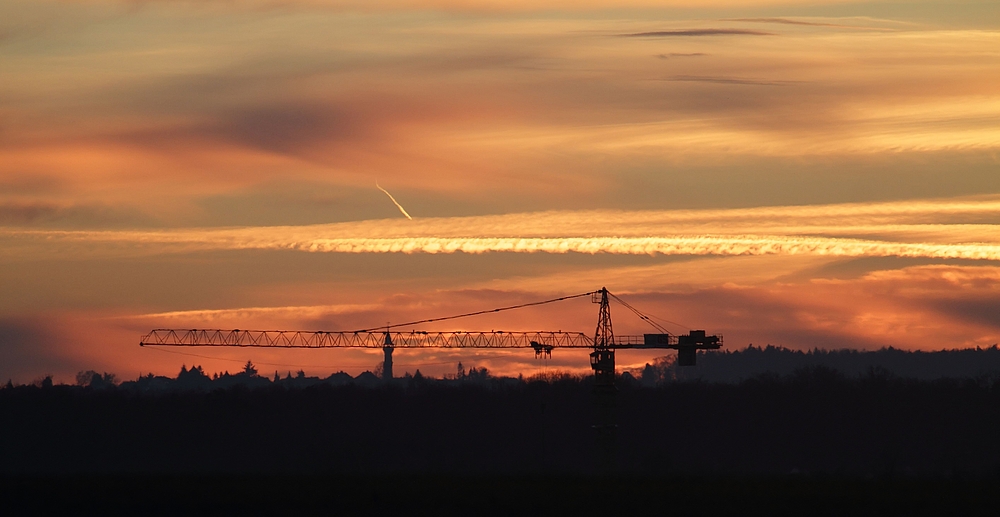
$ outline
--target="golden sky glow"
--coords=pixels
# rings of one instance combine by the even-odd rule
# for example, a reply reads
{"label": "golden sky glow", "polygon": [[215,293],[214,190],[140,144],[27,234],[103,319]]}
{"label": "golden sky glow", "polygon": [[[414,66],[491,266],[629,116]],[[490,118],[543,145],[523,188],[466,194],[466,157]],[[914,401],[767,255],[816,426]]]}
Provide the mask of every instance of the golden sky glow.
{"label": "golden sky glow", "polygon": [[[377,1],[7,1],[0,4],[0,375],[24,382],[51,372],[68,381],[79,370],[174,373],[182,362],[221,371],[245,362],[247,351],[209,351],[196,358],[139,350],[136,339],[153,326],[219,326],[338,330],[461,312],[606,287],[665,319],[726,334],[727,346],[952,348],[1000,342],[1000,8],[983,2],[801,1],[464,2],[445,0]],[[443,350],[399,361],[438,375],[460,360],[506,373],[531,373],[542,367],[585,370],[586,358],[565,352],[546,367],[518,354],[483,357]],[[464,323],[469,328],[593,330],[594,307],[570,306]],[[253,360],[317,374],[372,368],[379,358],[356,350],[316,354],[263,352]],[[641,325],[616,312],[615,328],[641,333]],[[642,354],[621,359],[626,366],[651,360]]]}

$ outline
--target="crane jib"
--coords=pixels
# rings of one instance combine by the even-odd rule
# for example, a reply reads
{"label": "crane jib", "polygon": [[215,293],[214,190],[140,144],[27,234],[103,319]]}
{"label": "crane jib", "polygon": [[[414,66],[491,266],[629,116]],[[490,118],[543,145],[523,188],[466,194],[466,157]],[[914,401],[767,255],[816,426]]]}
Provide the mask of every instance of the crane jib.
{"label": "crane jib", "polygon": [[[469,331],[453,332],[346,332],[324,331],[290,331],[203,329],[154,329],[140,340],[140,346],[246,347],[299,348],[382,348],[388,344],[396,348],[549,348],[594,348],[593,338],[582,332],[507,332],[503,331],[473,332]],[[698,349],[716,349],[722,347],[722,338],[717,336],[705,336],[704,331],[692,331],[689,335],[677,336],[666,334],[622,335],[613,337],[615,349],[677,349],[688,344]]]}

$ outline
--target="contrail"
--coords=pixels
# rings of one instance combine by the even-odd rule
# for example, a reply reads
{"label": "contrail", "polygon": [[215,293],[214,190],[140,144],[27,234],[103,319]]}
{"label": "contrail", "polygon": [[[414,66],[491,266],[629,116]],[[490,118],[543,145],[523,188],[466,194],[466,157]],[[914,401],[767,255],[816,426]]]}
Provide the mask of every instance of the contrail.
{"label": "contrail", "polygon": [[384,189],[376,182],[376,185],[378,189],[385,193],[400,211],[408,220],[414,220],[406,211],[394,198],[389,192]]}

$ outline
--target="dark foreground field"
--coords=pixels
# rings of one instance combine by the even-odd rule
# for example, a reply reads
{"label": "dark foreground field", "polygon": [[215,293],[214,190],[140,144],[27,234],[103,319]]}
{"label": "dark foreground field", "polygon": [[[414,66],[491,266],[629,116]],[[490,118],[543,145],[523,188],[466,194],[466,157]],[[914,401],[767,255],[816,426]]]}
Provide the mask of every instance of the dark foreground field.
{"label": "dark foreground field", "polygon": [[[301,474],[473,474],[480,475],[545,474],[607,474],[596,469],[594,396],[588,378],[525,382],[514,379],[483,379],[462,383],[410,379],[391,384],[248,388],[239,386],[208,391],[145,393],[119,388],[98,389],[67,386],[9,388],[0,390],[0,473]],[[617,396],[615,474],[640,476],[823,475],[855,477],[1000,477],[1000,383],[993,378],[922,381],[902,379],[879,373],[851,378],[820,367],[782,377],[761,376],[735,384],[676,382],[649,388],[622,381]]]}
{"label": "dark foreground field", "polygon": [[879,479],[871,480],[813,477],[615,477],[611,478],[568,476],[322,476],[117,476],[0,477],[0,493],[5,515],[471,515],[799,515],[811,516],[948,515],[995,515],[1000,499],[993,479]]}
{"label": "dark foreground field", "polygon": [[620,511],[647,507],[664,511],[723,513],[761,505],[773,513],[839,514],[848,506],[858,513],[879,514],[878,508],[957,508],[998,508],[993,486],[1000,481],[1000,383],[995,377],[928,380],[901,379],[881,370],[852,378],[824,368],[809,368],[784,376],[762,375],[737,383],[671,382],[645,388],[639,381],[622,378],[616,398],[617,435],[613,469],[598,468],[593,387],[588,379],[568,378],[529,382],[483,377],[465,382],[404,378],[389,384],[315,384],[304,387],[269,384],[147,392],[124,387],[28,386],[0,389],[0,475],[8,508],[112,508],[112,512],[237,513],[240,508],[312,507],[379,513],[416,507],[482,513],[548,512],[554,508]]}

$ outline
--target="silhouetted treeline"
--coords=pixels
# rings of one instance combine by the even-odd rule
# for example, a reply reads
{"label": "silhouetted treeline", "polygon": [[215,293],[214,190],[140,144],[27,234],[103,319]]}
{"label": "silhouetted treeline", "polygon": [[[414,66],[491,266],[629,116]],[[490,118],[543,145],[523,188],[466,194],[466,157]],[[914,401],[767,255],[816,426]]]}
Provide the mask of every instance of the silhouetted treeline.
{"label": "silhouetted treeline", "polygon": [[[226,388],[143,391],[142,380],[111,386],[25,386],[0,389],[0,469],[4,473],[245,473],[268,474],[323,473],[342,475],[398,473],[571,474],[594,473],[595,412],[591,378],[564,376],[527,380],[490,378],[484,371],[473,379],[436,380],[415,376],[384,383],[374,380],[337,383],[327,379],[287,376],[274,381],[243,372],[245,383],[210,377],[197,368],[184,370],[175,383],[232,383]],[[906,379],[877,368],[853,377],[824,367],[811,367],[787,375],[763,374],[738,383],[674,382],[646,388],[642,379],[622,374],[618,389],[616,468],[620,474],[642,476],[771,474],[897,477],[1000,476],[1000,380],[996,377],[926,380]]]}
{"label": "silhouetted treeline", "polygon": [[[143,394],[182,392],[202,392],[239,387],[251,389],[263,388],[272,386],[295,389],[321,385],[339,386],[352,385],[367,387],[383,385],[380,368],[376,368],[376,373],[365,371],[354,377],[341,371],[324,378],[309,376],[301,369],[293,375],[290,371],[283,376],[276,371],[272,377],[262,376],[252,362],[248,361],[241,371],[235,374],[227,372],[208,374],[200,366],[182,367],[176,378],[151,374],[139,376],[136,380],[119,383],[115,374],[98,372],[91,370],[78,373],[76,377],[76,386],[96,390],[116,388],[118,390]],[[521,382],[513,378],[499,379],[491,377],[487,369],[472,367],[467,371],[459,362],[456,373],[436,381],[447,384],[462,383],[489,384]],[[394,382],[407,383],[414,379],[417,383],[425,379],[418,369],[413,375],[408,373]],[[31,383],[37,387],[53,387],[53,381],[50,375]],[[16,387],[8,381],[8,388]]]}
{"label": "silhouetted treeline", "polygon": [[[675,382],[696,381],[736,383],[762,375],[788,375],[798,370],[820,367],[836,371],[850,378],[881,372],[901,378],[931,380],[944,378],[973,379],[1000,375],[1000,348],[996,345],[986,348],[935,351],[931,352],[907,351],[891,348],[872,351],[844,350],[823,350],[799,351],[775,346],[757,347],[750,345],[747,349],[699,352],[696,366],[677,366],[674,355],[659,358],[642,368],[622,374],[627,381],[634,379],[646,387]],[[354,385],[371,387],[381,385],[381,370],[366,371],[354,377],[344,372],[338,372],[324,378],[309,376],[303,371],[263,376],[249,360],[240,372],[233,374],[226,372],[208,374],[200,366],[182,367],[176,378],[148,374],[131,381],[120,382],[115,374],[90,370],[76,375],[76,385],[96,389],[114,388],[141,393],[157,393],[183,391],[208,391],[235,387],[258,388],[277,386],[288,388],[302,388],[324,384],[334,386]],[[484,368],[471,368],[467,370],[459,362],[456,373],[436,381],[447,383],[511,384],[525,381],[509,378],[495,378]],[[424,380],[418,369],[414,375],[407,374],[397,382],[407,383],[411,379]],[[52,377],[45,377],[34,382],[34,386],[53,385]]]}
{"label": "silhouetted treeline", "polygon": [[659,358],[640,373],[642,378],[648,384],[685,380],[734,383],[766,373],[786,375],[803,368],[822,367],[838,371],[849,377],[857,377],[873,370],[884,371],[899,377],[929,380],[941,378],[975,378],[987,375],[1000,375],[1000,350],[997,345],[987,348],[932,351],[906,351],[890,347],[875,351],[841,350],[823,350],[799,351],[775,346],[757,347],[750,345],[747,349],[733,351],[725,350],[699,352],[696,366],[677,366],[673,356]]}

